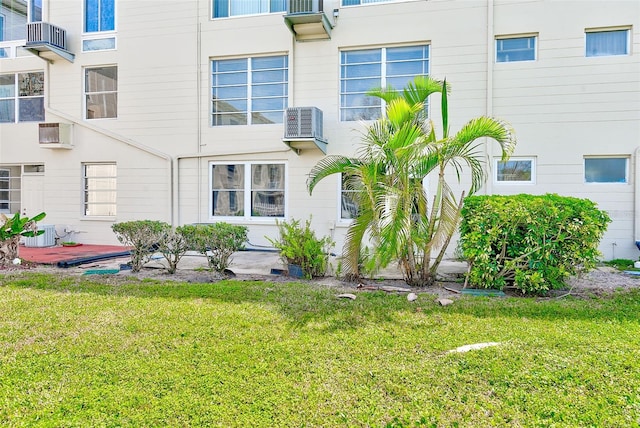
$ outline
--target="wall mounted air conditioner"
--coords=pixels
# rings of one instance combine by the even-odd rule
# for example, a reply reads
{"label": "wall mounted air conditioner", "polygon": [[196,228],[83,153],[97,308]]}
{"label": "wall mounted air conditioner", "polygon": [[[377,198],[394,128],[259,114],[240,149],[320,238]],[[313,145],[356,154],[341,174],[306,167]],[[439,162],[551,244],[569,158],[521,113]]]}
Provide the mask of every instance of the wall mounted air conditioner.
{"label": "wall mounted air conditioner", "polygon": [[304,148],[316,147],[326,154],[327,141],[323,137],[323,114],[321,110],[316,107],[292,107],[285,110],[285,131],[283,141],[298,153]]}
{"label": "wall mounted air conditioner", "polygon": [[72,148],[71,135],[71,125],[64,123],[39,123],[39,145],[43,148],[55,148],[70,149]]}
{"label": "wall mounted air conditioner", "polygon": [[290,0],[287,9],[287,13],[291,14],[304,13],[308,13],[323,12],[323,0]]}

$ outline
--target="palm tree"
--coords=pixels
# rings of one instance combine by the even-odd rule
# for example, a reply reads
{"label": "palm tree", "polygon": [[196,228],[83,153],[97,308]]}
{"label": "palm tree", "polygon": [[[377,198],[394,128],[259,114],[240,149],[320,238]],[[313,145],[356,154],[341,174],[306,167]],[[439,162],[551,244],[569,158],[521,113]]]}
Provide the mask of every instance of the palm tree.
{"label": "palm tree", "polygon": [[[484,117],[472,119],[456,135],[450,136],[448,123],[447,84],[425,76],[418,76],[400,92],[391,88],[371,90],[368,95],[379,97],[387,103],[386,116],[377,120],[367,128],[363,136],[363,145],[353,158],[336,155],[326,156],[311,169],[307,184],[310,194],[321,179],[339,172],[345,177],[345,188],[355,191],[359,208],[358,214],[348,230],[343,255],[345,272],[352,277],[360,276],[361,253],[365,238],[369,238],[373,248],[368,267],[372,269],[386,266],[393,261],[398,261],[407,284],[421,286],[433,284],[437,269],[458,226],[465,191],[457,198],[446,180],[445,173],[452,169],[459,180],[465,166],[470,169],[471,184],[467,194],[472,194],[480,188],[485,179],[480,138],[486,137],[494,139],[501,147],[503,160],[507,160],[515,146],[515,137],[509,126],[500,120]],[[442,135],[438,138],[432,121],[426,117],[425,105],[428,97],[437,92],[441,93]],[[423,184],[424,179],[430,172],[437,172],[438,180],[435,193],[429,202]]]}

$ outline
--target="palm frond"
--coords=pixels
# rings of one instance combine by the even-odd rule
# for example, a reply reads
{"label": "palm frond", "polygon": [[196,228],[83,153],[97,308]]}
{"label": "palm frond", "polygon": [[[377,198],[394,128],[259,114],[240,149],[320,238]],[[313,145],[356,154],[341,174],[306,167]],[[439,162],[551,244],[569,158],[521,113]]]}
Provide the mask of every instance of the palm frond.
{"label": "palm frond", "polygon": [[307,179],[307,187],[310,194],[314,191],[313,190],[319,181],[330,175],[347,171],[348,169],[360,164],[360,160],[339,155],[329,155],[317,162],[310,172]]}
{"label": "palm frond", "polygon": [[440,81],[429,76],[416,76],[412,82],[407,83],[402,94],[403,98],[412,104],[423,103],[426,101],[429,96],[435,93],[441,93],[443,88],[444,82]]}
{"label": "palm frond", "polygon": [[514,152],[516,141],[515,134],[511,126],[502,120],[483,116],[471,120],[460,129],[453,138],[457,145],[465,145],[484,137],[491,138],[498,142],[501,148],[503,160],[506,160]]}

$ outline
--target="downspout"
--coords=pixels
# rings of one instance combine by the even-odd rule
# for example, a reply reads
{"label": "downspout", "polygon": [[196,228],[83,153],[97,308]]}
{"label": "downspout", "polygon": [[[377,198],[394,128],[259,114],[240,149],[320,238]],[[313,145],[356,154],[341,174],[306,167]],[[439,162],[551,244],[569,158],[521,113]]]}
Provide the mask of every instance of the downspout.
{"label": "downspout", "polygon": [[639,250],[640,248],[640,144],[635,150],[634,157],[635,167],[634,200],[635,198],[634,217],[634,229],[635,243]]}
{"label": "downspout", "polygon": [[[487,0],[487,20],[486,24],[487,32],[487,52],[486,65],[487,69],[486,90],[486,95],[485,114],[488,118],[493,116],[493,67],[495,43],[494,42],[494,4],[493,0]],[[488,163],[488,170],[491,171],[493,167],[493,151],[491,141],[485,138],[485,157]],[[489,195],[493,193],[493,175],[491,172],[491,176],[487,178],[485,188],[485,193]]]}
{"label": "downspout", "polygon": [[[197,77],[196,81],[197,89],[197,143],[196,151],[199,155],[202,151],[203,144],[202,137],[202,98],[202,87],[201,83],[202,75],[202,43],[201,32],[202,28],[199,20],[200,16],[200,0],[197,3],[198,10],[197,17],[198,21],[197,26],[197,53],[196,51],[197,59]],[[196,170],[198,179],[197,182],[197,216],[198,222],[202,222],[202,163],[200,159],[198,159]],[[207,124],[210,119],[208,112],[207,114]],[[209,100],[210,96],[206,98]]]}

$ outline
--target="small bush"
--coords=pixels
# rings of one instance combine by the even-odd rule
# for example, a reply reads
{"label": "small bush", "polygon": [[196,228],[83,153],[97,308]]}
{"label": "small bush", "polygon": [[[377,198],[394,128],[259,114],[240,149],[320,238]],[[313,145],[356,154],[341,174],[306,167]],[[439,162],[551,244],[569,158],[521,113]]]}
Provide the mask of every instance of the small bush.
{"label": "small bush", "polygon": [[116,235],[118,241],[124,245],[132,247],[131,252],[131,263],[133,272],[139,272],[144,264],[149,261],[152,254],[160,248],[160,244],[167,233],[171,232],[171,226],[165,222],[146,220],[133,221],[112,224],[112,229]]}
{"label": "small bush", "polygon": [[329,253],[330,248],[334,245],[333,241],[328,237],[318,239],[311,227],[311,221],[308,219],[303,227],[299,220],[292,219],[290,222],[278,222],[279,235],[279,239],[273,239],[266,237],[272,245],[280,251],[280,255],[284,263],[301,266],[304,277],[309,279],[313,277],[324,276],[328,267]]}
{"label": "small bush", "polygon": [[176,272],[178,263],[190,248],[190,245],[186,237],[177,230],[171,228],[164,232],[160,240],[158,250],[163,256],[167,262],[167,272],[172,275]]}
{"label": "small bush", "polygon": [[470,268],[468,279],[474,286],[501,289],[507,285],[513,285],[524,293],[542,294],[550,290],[564,287],[564,282],[569,276],[595,267],[599,257],[598,245],[611,219],[590,200],[554,195],[534,196],[525,194],[512,196],[472,196],[465,199],[461,232],[461,245],[464,256],[469,260]]}
{"label": "small bush", "polygon": [[176,228],[178,232],[186,238],[189,247],[203,254],[207,257],[209,268],[216,271],[221,272],[228,268],[232,260],[231,256],[235,252],[242,249],[247,240],[247,226],[233,225],[223,222],[219,222],[214,224],[194,225],[187,225]]}

